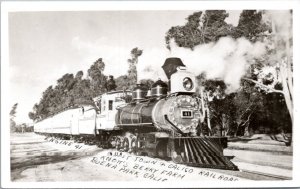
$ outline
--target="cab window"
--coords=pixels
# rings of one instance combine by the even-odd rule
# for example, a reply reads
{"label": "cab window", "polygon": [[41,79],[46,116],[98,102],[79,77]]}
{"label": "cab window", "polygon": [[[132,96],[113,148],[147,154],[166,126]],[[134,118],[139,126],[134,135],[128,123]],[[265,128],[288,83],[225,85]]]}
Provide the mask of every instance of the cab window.
{"label": "cab window", "polygon": [[101,103],[101,99],[100,99],[97,104],[98,109],[99,107],[99,111],[101,114],[101,107],[102,109]]}
{"label": "cab window", "polygon": [[109,100],[109,110],[113,110],[113,100]]}

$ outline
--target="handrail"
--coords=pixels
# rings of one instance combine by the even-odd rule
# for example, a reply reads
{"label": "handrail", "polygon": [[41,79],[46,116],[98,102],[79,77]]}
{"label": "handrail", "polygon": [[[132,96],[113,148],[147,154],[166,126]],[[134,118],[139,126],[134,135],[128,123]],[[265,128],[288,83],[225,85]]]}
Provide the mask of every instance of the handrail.
{"label": "handrail", "polygon": [[169,123],[170,124],[181,134],[184,136],[186,136],[186,134],[184,133],[176,126],[170,121],[167,115],[164,115],[165,118]]}

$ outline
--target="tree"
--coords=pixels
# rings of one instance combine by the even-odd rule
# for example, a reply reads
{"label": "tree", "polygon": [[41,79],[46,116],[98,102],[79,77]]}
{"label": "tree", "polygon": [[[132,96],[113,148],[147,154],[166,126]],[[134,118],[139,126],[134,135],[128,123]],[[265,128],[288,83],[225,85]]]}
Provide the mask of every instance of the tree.
{"label": "tree", "polygon": [[16,121],[15,123],[14,119],[16,116],[16,111],[18,104],[19,103],[15,103],[12,107],[12,108],[9,114],[10,116],[10,127],[11,131],[14,131],[16,126]]}
{"label": "tree", "polygon": [[271,29],[267,24],[263,22],[262,17],[263,12],[262,11],[252,10],[243,10],[241,14],[240,15],[238,26],[234,28],[232,35],[235,38],[245,37],[246,38],[252,42],[258,41],[263,34]]}
{"label": "tree", "polygon": [[36,120],[36,116],[35,113],[31,112],[30,113],[29,111],[28,116],[31,120]]}
{"label": "tree", "polygon": [[[293,121],[293,77],[292,79],[293,71],[293,64],[292,53],[290,49],[292,49],[292,37],[291,33],[292,29],[292,16],[290,11],[285,11],[287,12],[281,13],[285,18],[284,23],[273,18],[279,17],[274,15],[269,18],[272,26],[272,33],[264,38],[268,46],[267,45],[268,51],[263,61],[262,66],[255,67],[256,79],[248,78],[243,78],[254,83],[255,83],[257,87],[264,91],[268,93],[278,93],[283,94],[286,104],[288,110],[292,121]],[[269,81],[267,83],[264,81]]]}
{"label": "tree", "polygon": [[95,81],[101,77],[102,73],[103,72],[105,68],[105,64],[102,59],[103,58],[100,58],[96,60],[91,66],[88,70],[88,75],[92,80],[96,80]]}
{"label": "tree", "polygon": [[12,119],[15,118],[16,114],[16,110],[18,105],[18,103],[15,103],[12,107],[11,111],[10,112],[10,116]]}
{"label": "tree", "polygon": [[[226,88],[225,82],[221,80],[217,80],[207,79],[205,77],[205,75],[201,75],[203,76],[200,76],[202,80],[201,86],[203,86],[203,88],[201,92],[202,99],[206,101],[203,103],[207,105],[202,107],[202,109],[204,109],[207,115],[207,123],[210,130],[217,130],[222,132],[218,133],[221,135],[223,130],[228,127],[227,121],[225,118],[225,113],[228,108],[224,102],[226,102],[224,99],[226,96],[225,92]],[[211,120],[216,126],[217,124],[217,128],[213,128],[210,123],[211,123]],[[198,79],[200,79],[199,76]]]}
{"label": "tree", "polygon": [[[274,37],[276,55],[277,59],[276,64],[279,71],[279,75],[281,79],[282,87],[282,92],[284,96],[286,104],[290,114],[292,120],[293,122],[293,79],[292,77],[293,73],[293,69],[292,54],[290,49],[292,49],[292,43],[289,41],[292,41],[291,30],[292,32],[292,19],[291,12],[289,12],[286,19],[287,19],[285,28],[284,29],[285,31],[281,31],[279,24],[274,20],[272,20],[273,35]],[[286,31],[290,31],[288,32],[284,32]]]}
{"label": "tree", "polygon": [[137,68],[138,61],[138,57],[142,55],[143,51],[139,49],[137,48],[139,47],[136,47],[131,50],[131,58],[127,60],[129,64],[128,75],[128,81],[129,79],[128,87],[131,89],[135,86],[138,81]]}
{"label": "tree", "polygon": [[243,135],[245,136],[249,136],[249,127],[253,114],[259,106],[259,108],[263,107],[258,105],[263,101],[260,99],[261,95],[254,92],[253,93],[245,91],[243,88],[242,90],[236,93],[233,99],[233,103],[235,108],[235,112],[234,118],[235,116],[236,129],[234,135],[235,136],[237,136],[238,132],[238,131],[242,129],[244,131]]}
{"label": "tree", "polygon": [[103,58],[100,58],[94,62],[88,70],[88,75],[91,79],[91,88],[93,93],[93,97],[97,96],[102,93],[106,91],[106,89],[105,89],[107,77],[103,74],[103,72],[105,68],[105,64],[102,59]]}
{"label": "tree", "polygon": [[179,47],[183,47],[193,49],[195,46],[211,42],[216,42],[220,37],[232,35],[231,34],[233,30],[233,26],[225,22],[225,19],[230,15],[224,10],[207,10],[203,15],[203,11],[196,12],[191,15],[187,17],[187,23],[183,26],[174,26],[169,29],[166,34],[165,38],[166,46],[169,50],[171,49],[170,44],[172,38],[175,42]]}
{"label": "tree", "polygon": [[227,23],[226,23],[225,19],[230,15],[224,10],[207,10],[203,13],[202,11],[196,12],[191,15],[187,17],[187,23],[183,26],[174,26],[170,28],[167,32],[165,38],[166,46],[170,51],[170,43],[173,38],[175,42],[179,47],[191,48],[189,49],[193,50],[195,46],[207,43],[214,42],[218,41],[221,37],[229,36],[235,38],[245,37],[246,38],[253,42],[260,40],[263,35],[271,29],[268,24],[263,22],[262,17],[263,12],[254,10],[243,10],[240,16],[239,22],[237,27]]}
{"label": "tree", "polygon": [[226,23],[225,20],[229,15],[225,10],[206,10],[203,18],[202,31],[202,39],[203,43],[215,42],[219,40],[222,37],[231,35],[234,27],[231,25]]}
{"label": "tree", "polygon": [[33,120],[34,121],[40,119],[40,117],[38,116],[40,116],[37,111],[38,111],[38,106],[39,106],[36,102],[33,107],[33,111],[28,113],[29,118]]}
{"label": "tree", "polygon": [[202,110],[200,118],[200,120],[202,133],[206,128],[204,128],[205,122],[205,118],[207,122],[207,128],[209,130],[208,133],[203,133],[201,134],[213,134],[212,130],[214,129],[211,125],[211,118],[217,118],[217,113],[218,115],[220,109],[215,106],[214,107],[217,98],[217,102],[220,99],[224,99],[225,97],[225,92],[226,86],[223,80],[210,80],[206,79],[206,75],[207,74],[203,73],[197,76],[197,82],[199,87],[198,92],[200,94],[200,98],[201,110]]}
{"label": "tree", "polygon": [[42,94],[40,101],[33,106],[33,111],[28,113],[29,118],[35,121],[38,120],[43,119],[49,116],[57,113],[63,110],[72,106],[83,105],[94,105],[93,101],[93,97],[97,96],[102,93],[106,91],[106,77],[103,73],[105,65],[101,58],[100,58],[92,64],[88,70],[89,79],[82,79],[83,75],[83,71],[78,71],[75,76],[71,73],[67,73],[57,80],[56,86],[49,86]]}
{"label": "tree", "polygon": [[83,76],[83,71],[78,71],[75,76],[75,77],[77,80],[81,80]]}
{"label": "tree", "polygon": [[[74,78],[73,74],[72,74],[66,73],[68,74],[64,74],[61,78],[57,80],[57,85],[61,90],[62,88],[62,92],[65,92],[71,90],[74,84]],[[51,87],[52,89],[52,86]]]}
{"label": "tree", "polygon": [[128,85],[129,81],[128,82],[128,77],[127,75],[124,75],[117,77],[115,83],[116,81],[116,86],[117,86],[116,90],[124,90],[128,89]]}
{"label": "tree", "polygon": [[198,45],[202,42],[203,43],[201,35],[201,32],[199,28],[200,24],[200,18],[202,14],[202,10],[194,13],[187,18],[188,22],[183,26],[174,26],[169,29],[166,34],[165,39],[166,44],[168,49],[171,49],[170,44],[171,39],[174,39],[176,44],[180,47],[184,47],[193,49],[194,46]]}
{"label": "tree", "polygon": [[[87,79],[82,79],[83,75],[83,71],[77,71],[75,78],[73,74],[67,73],[57,80],[57,84],[53,87],[54,86],[49,86],[42,94],[40,101],[33,106],[33,111],[28,113],[29,118],[35,121],[41,119],[45,118],[49,116],[57,113],[67,108],[75,105],[88,104],[93,104],[92,97],[96,94],[92,89],[91,85],[91,81]],[[96,77],[95,74],[91,73],[92,77]],[[90,70],[92,72],[94,71]]]}
{"label": "tree", "polygon": [[155,82],[151,79],[143,79],[140,81],[141,83],[142,84],[149,89],[151,88],[151,87],[154,83]]}
{"label": "tree", "polygon": [[234,118],[235,114],[235,107],[233,103],[233,99],[235,95],[236,94],[229,94],[231,95],[227,95],[223,98],[215,98],[211,101],[209,103],[209,107],[211,118],[212,125],[216,126],[213,128],[216,132],[218,132],[224,136],[231,135],[235,132]]}

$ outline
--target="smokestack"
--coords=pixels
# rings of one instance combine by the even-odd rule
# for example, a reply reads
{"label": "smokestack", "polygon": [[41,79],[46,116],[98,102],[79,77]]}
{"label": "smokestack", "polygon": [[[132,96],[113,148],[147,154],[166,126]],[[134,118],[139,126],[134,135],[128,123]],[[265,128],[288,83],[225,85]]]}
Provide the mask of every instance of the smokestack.
{"label": "smokestack", "polygon": [[168,79],[170,79],[171,75],[175,73],[176,72],[178,67],[182,66],[186,67],[185,66],[181,60],[180,58],[174,57],[170,57],[172,58],[167,58],[165,61],[164,65],[162,67]]}

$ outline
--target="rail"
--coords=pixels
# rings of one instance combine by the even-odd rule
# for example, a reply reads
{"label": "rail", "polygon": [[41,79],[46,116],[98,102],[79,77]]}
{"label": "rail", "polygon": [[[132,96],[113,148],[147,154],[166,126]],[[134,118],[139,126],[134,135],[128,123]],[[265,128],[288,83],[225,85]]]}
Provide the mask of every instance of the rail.
{"label": "rail", "polygon": [[263,176],[277,179],[282,180],[292,180],[292,178],[290,177],[278,175],[266,173],[264,173],[256,171],[252,171],[244,169],[240,169],[240,171],[247,173],[253,174],[255,175],[259,175]]}

